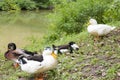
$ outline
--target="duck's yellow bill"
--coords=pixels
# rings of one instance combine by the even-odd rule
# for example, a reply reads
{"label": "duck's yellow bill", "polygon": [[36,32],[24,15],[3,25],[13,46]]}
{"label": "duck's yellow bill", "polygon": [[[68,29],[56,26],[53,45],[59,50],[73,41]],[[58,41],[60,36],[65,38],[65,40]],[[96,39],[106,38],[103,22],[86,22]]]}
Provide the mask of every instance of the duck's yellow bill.
{"label": "duck's yellow bill", "polygon": [[55,58],[57,58],[57,56],[53,51],[51,55]]}

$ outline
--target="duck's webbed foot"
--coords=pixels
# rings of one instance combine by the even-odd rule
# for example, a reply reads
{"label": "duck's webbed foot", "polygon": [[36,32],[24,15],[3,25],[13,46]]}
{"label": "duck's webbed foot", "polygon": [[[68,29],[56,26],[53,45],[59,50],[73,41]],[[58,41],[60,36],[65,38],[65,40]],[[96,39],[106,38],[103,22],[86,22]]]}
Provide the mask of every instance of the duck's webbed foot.
{"label": "duck's webbed foot", "polygon": [[37,74],[35,78],[35,80],[44,80],[44,74],[42,73],[38,74]]}
{"label": "duck's webbed foot", "polygon": [[13,67],[16,69],[19,65],[18,63],[13,63]]}

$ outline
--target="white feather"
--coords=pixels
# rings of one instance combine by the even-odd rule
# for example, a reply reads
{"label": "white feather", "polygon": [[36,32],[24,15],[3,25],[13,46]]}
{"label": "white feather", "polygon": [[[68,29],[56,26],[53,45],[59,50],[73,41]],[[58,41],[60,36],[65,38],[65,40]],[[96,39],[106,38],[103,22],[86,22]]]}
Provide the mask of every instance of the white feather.
{"label": "white feather", "polygon": [[31,60],[27,60],[26,58],[27,63],[25,64],[20,64],[21,68],[21,70],[22,70],[29,73],[35,73],[39,70],[37,69],[42,69],[43,66],[42,63],[35,61]]}
{"label": "white feather", "polygon": [[69,52],[69,49],[61,49],[60,51],[61,53],[65,53]]}
{"label": "white feather", "polygon": [[75,50],[80,47],[76,44],[74,44],[70,46]]}

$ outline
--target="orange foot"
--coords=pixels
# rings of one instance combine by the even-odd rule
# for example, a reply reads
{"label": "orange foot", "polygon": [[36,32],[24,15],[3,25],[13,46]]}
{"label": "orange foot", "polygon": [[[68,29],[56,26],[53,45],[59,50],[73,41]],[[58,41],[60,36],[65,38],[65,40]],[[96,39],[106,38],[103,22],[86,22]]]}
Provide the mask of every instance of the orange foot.
{"label": "orange foot", "polygon": [[14,68],[16,69],[19,65],[18,63],[13,63]]}
{"label": "orange foot", "polygon": [[38,75],[37,75],[35,79],[36,80],[44,80],[44,77],[42,73]]}
{"label": "orange foot", "polygon": [[35,78],[35,80],[45,80],[42,78]]}
{"label": "orange foot", "polygon": [[100,39],[99,35],[98,37],[97,35],[94,39],[95,42],[99,41]]}

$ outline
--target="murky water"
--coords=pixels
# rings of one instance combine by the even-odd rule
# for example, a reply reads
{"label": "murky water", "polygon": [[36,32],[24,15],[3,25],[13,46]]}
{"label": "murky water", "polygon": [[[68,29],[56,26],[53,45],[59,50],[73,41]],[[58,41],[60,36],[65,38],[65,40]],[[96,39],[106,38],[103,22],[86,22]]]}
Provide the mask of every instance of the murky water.
{"label": "murky water", "polygon": [[51,12],[47,11],[36,11],[38,12],[32,11],[23,11],[25,12],[15,13],[10,13],[4,12],[0,12],[0,52],[3,52],[6,48],[7,50],[7,44],[10,42],[14,42],[16,43],[18,47],[23,47],[28,44],[29,44],[29,40],[28,38],[32,36],[40,38],[44,37],[43,36],[47,31],[47,27],[49,23],[49,21],[47,15]]}

